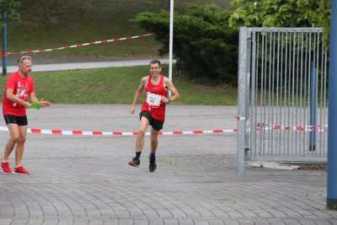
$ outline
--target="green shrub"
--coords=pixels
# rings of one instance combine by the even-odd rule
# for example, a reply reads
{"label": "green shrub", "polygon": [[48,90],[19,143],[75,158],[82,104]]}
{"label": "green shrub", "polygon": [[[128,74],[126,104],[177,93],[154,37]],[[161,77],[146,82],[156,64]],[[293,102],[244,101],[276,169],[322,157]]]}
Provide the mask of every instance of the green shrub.
{"label": "green shrub", "polygon": [[[229,28],[228,24],[229,12],[222,8],[214,5],[207,5],[205,6],[194,6],[181,12],[176,12],[174,24],[174,54],[177,61],[177,68],[184,71],[184,73],[189,75],[192,79],[198,81],[223,82],[236,83],[237,55],[237,45],[238,37],[237,32]],[[163,45],[159,52],[164,55],[168,52],[169,40],[169,15],[167,11],[162,11],[158,13],[148,12],[141,13],[137,15],[136,20],[142,27],[151,32],[155,33],[156,37]]]}

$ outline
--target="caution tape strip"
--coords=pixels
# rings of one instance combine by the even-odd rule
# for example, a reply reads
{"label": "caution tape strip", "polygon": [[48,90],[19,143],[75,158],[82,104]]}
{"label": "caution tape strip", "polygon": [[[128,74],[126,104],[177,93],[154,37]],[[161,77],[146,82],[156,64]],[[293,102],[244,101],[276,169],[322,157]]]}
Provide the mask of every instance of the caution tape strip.
{"label": "caution tape strip", "polygon": [[[115,131],[106,131],[94,130],[90,131],[82,130],[73,130],[51,129],[29,128],[28,128],[27,132],[31,134],[47,135],[60,136],[110,136],[114,137],[127,136],[135,136],[139,133],[136,131],[131,132]],[[160,135],[165,136],[172,136],[193,135],[206,135],[215,134],[236,133],[238,129],[221,129],[203,130],[195,129],[197,130],[185,131],[180,130],[168,131],[162,131],[161,130]],[[0,131],[4,131],[8,132],[8,131],[7,127],[1,127],[0,125]],[[146,135],[150,135],[150,132],[147,132]]]}
{"label": "caution tape strip", "polygon": [[320,133],[326,132],[328,127],[327,125],[322,126],[324,127],[317,125],[319,126],[307,125],[303,125],[287,126],[279,124],[267,125],[263,123],[257,123],[256,131],[270,130],[275,131],[275,130],[286,131],[309,132],[313,132],[314,131]]}
{"label": "caution tape strip", "polygon": [[146,37],[153,36],[153,34],[151,33],[147,33],[145,34],[137,35],[126,37],[114,38],[96,41],[89,42],[76,44],[69,45],[65,45],[61,47],[54,48],[40,49],[31,50],[27,50],[16,52],[2,52],[2,56],[16,55],[25,54],[33,54],[44,53],[68,49],[84,47],[89,47],[87,46],[106,44],[116,42],[130,40],[138,39]]}
{"label": "caution tape strip", "polygon": [[[135,136],[139,133],[136,131],[127,132],[121,131],[112,131],[90,130],[82,130],[78,129],[70,130],[65,130],[56,128],[52,129],[28,128],[27,132],[31,134],[43,135],[64,136],[110,136],[114,137],[127,136]],[[161,131],[159,135],[166,136],[170,136],[199,135],[213,135],[230,134],[237,133],[239,129],[223,129],[216,129],[206,130],[198,129],[186,131],[181,130],[167,131]],[[323,133],[327,131],[327,129],[318,127],[306,126],[289,126],[276,125],[272,126],[257,127],[256,132],[270,131],[283,131],[306,132],[312,132],[314,131],[318,133]],[[8,132],[7,127],[0,126],[0,131]],[[147,132],[146,135],[150,135],[150,132]],[[249,128],[247,131],[250,132]]]}

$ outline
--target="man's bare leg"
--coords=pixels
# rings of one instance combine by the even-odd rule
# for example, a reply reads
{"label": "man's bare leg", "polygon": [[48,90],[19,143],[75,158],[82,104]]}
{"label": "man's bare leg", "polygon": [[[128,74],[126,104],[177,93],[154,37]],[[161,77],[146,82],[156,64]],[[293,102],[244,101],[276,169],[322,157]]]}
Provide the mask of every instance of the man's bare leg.
{"label": "man's bare leg", "polygon": [[6,144],[5,147],[2,159],[1,167],[5,173],[10,173],[11,171],[11,169],[9,165],[9,158],[13,150],[19,139],[19,128],[17,124],[8,124],[9,138],[9,139]]}
{"label": "man's bare leg", "polygon": [[144,139],[145,133],[149,124],[149,122],[147,118],[143,116],[141,119],[141,121],[140,128],[139,128],[136,140],[136,149],[135,156],[129,163],[130,166],[139,166],[140,162],[140,156],[143,150],[144,146]]}
{"label": "man's bare leg", "polygon": [[22,166],[22,162],[24,151],[24,147],[26,139],[27,127],[25,126],[19,126],[19,136],[16,147],[16,167],[18,167]]}
{"label": "man's bare leg", "polygon": [[149,170],[150,172],[154,172],[155,171],[157,167],[156,162],[156,153],[158,145],[158,142],[160,131],[154,130],[152,127],[151,132],[151,150],[150,157]]}

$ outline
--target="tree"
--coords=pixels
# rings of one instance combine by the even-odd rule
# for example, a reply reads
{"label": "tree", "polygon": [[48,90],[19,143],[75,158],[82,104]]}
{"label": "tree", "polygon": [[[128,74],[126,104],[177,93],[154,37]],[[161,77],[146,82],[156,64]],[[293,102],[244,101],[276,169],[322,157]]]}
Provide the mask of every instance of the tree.
{"label": "tree", "polygon": [[229,19],[229,23],[231,27],[247,26],[284,27],[322,27],[329,28],[329,19],[330,11],[329,4],[330,0],[254,0],[232,0],[233,12]]}
{"label": "tree", "polygon": [[[230,14],[222,8],[212,5],[205,6],[194,6],[182,12],[175,12],[174,31],[174,52],[178,68],[182,70],[194,80],[205,80],[213,82],[222,81],[236,83],[237,47],[237,33],[228,27],[228,19]],[[155,33],[156,37],[164,46],[159,50],[162,55],[168,53],[169,27],[169,15],[167,11],[163,11],[159,13],[145,12],[137,15],[136,20],[142,27],[151,32]]]}
{"label": "tree", "polygon": [[0,9],[1,13],[6,12],[9,18],[14,19],[18,19],[19,17],[18,8],[19,10],[20,5],[20,1],[18,0],[0,0]]}
{"label": "tree", "polygon": [[[323,43],[327,46],[328,42],[329,26],[330,18],[330,0],[232,0],[232,8],[233,12],[229,18],[229,26],[238,30],[239,26],[256,27],[323,27],[325,31]],[[289,55],[296,54],[296,50],[304,47],[292,39],[288,42],[293,44],[293,49],[289,49]],[[279,76],[286,76],[288,70],[292,70],[286,66],[285,62],[279,62],[286,72]],[[265,57],[265,64],[269,63],[272,64],[273,62],[270,57]],[[313,50],[307,49],[301,49],[307,54]],[[298,70],[303,70],[299,66]],[[269,44],[266,40],[266,44]]]}

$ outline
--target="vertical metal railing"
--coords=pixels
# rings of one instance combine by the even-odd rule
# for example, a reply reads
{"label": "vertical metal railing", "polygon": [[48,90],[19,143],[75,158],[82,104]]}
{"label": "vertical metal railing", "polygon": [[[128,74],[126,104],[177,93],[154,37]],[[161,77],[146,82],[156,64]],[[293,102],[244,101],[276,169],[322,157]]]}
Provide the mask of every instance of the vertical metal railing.
{"label": "vertical metal railing", "polygon": [[[241,153],[248,150],[248,159],[254,160],[321,161],[326,161],[327,121],[327,74],[328,68],[327,51],[323,42],[322,29],[318,28],[241,28],[240,33],[239,92],[239,123],[238,149]],[[245,164],[241,162],[241,166]]]}

